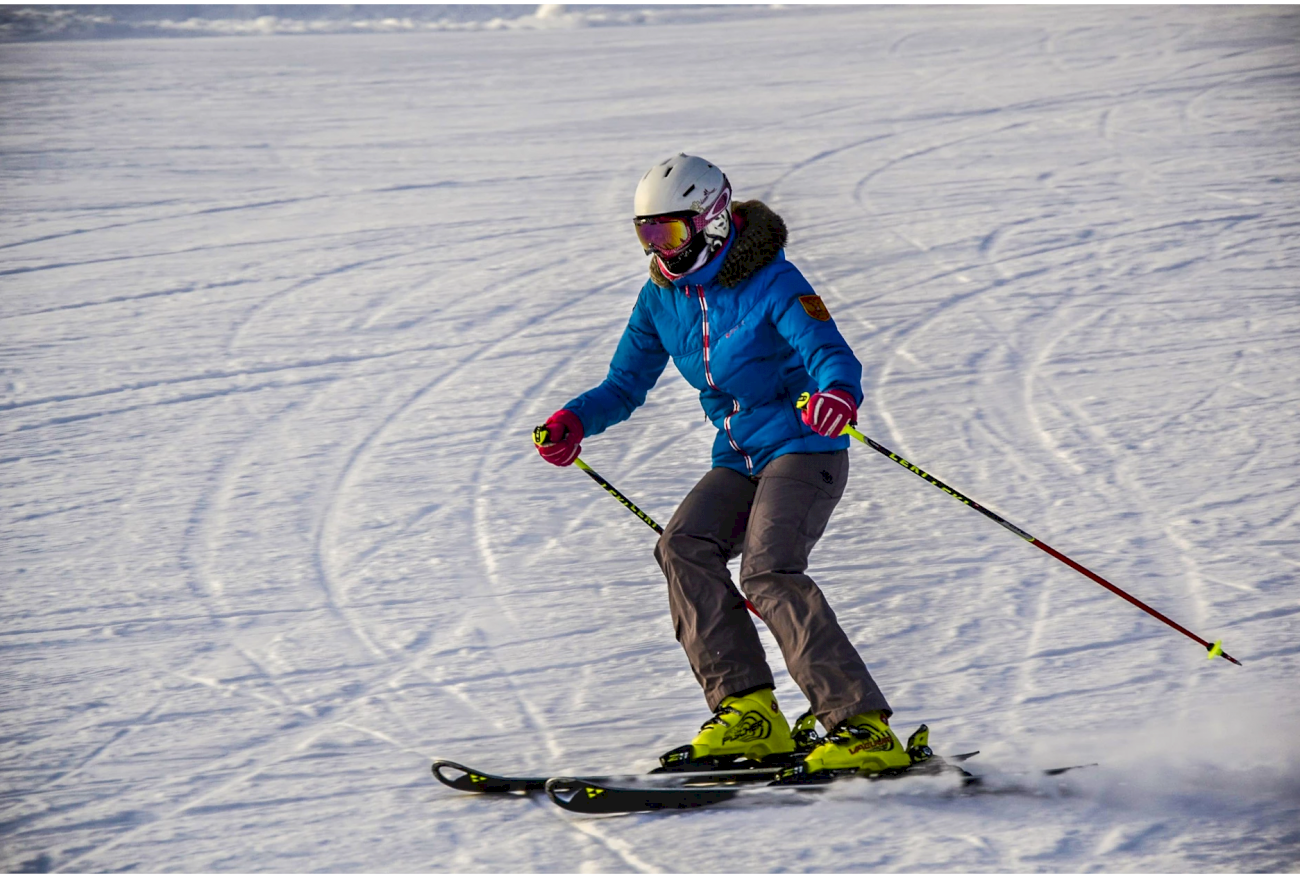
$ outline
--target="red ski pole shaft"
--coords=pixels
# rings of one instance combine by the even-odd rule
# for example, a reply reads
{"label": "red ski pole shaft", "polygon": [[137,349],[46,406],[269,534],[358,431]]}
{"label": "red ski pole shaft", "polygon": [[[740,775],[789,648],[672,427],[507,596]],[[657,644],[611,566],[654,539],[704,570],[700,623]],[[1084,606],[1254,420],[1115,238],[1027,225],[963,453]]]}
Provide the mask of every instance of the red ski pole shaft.
{"label": "red ski pole shaft", "polygon": [[[993,521],[1162,622],[1206,648],[1210,659],[1218,655],[1238,666],[1242,663],[1222,650],[1221,641],[1210,642],[1192,632],[1097,574],[1019,528],[885,447],[850,425],[844,428],[843,433],[852,436]],[[808,394],[804,394],[796,405],[802,409],[806,403]]]}

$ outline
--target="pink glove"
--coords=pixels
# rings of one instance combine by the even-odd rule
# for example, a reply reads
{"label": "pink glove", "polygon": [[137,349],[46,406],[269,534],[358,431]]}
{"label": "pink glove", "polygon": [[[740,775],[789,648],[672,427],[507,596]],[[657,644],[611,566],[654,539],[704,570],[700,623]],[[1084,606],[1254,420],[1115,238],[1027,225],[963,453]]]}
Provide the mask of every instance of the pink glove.
{"label": "pink glove", "polygon": [[803,411],[803,421],[813,430],[822,436],[833,437],[839,436],[845,426],[856,421],[857,415],[857,406],[851,394],[845,390],[833,389],[812,394]]}
{"label": "pink glove", "polygon": [[557,466],[570,466],[581,452],[580,443],[584,435],[584,430],[581,422],[577,416],[568,410],[562,409],[553,414],[542,427],[549,433],[546,443],[537,445],[540,456],[548,462]]}

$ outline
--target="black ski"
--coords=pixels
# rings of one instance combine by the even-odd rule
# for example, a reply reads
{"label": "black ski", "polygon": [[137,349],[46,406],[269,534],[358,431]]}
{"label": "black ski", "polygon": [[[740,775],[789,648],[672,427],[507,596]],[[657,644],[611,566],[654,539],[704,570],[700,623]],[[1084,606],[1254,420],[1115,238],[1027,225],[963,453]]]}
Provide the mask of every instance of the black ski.
{"label": "black ski", "polygon": [[[623,786],[610,784],[599,778],[553,778],[545,784],[546,793],[554,803],[569,811],[585,814],[601,814],[692,809],[722,803],[735,798],[745,791],[737,785],[724,783],[662,786],[652,783]],[[841,772],[820,772],[815,775],[790,780],[775,779],[762,786],[762,790],[781,789],[814,790],[835,782],[851,778],[879,781],[908,777],[954,773],[962,776],[963,783],[978,783],[978,778],[957,764],[977,754],[968,753],[949,757],[932,756],[907,768],[863,776],[852,770]]]}
{"label": "black ski", "polygon": [[[655,790],[674,788],[725,787],[770,782],[786,769],[798,765],[804,755],[820,741],[813,730],[815,719],[810,711],[799,717],[793,730],[798,750],[757,763],[738,756],[710,757],[699,760],[686,759],[690,752],[690,747],[679,748],[660,758],[663,765],[644,775],[633,774],[584,776],[583,780],[604,787],[625,788],[647,786]],[[432,773],[443,784],[463,792],[494,794],[522,794],[544,791],[551,776],[502,776],[479,770],[448,760],[437,760],[432,765]],[[921,725],[908,740],[908,750],[916,763],[930,758],[927,726]],[[976,753],[969,753],[950,758],[955,761],[963,761]],[[830,774],[822,773],[821,778],[811,783],[822,783]],[[804,783],[799,778],[792,783]]]}
{"label": "black ski", "polygon": [[[658,769],[646,775],[625,774],[585,778],[591,782],[619,785],[638,784],[647,778],[654,778],[655,789],[678,786],[753,784],[771,781],[785,766],[774,765],[743,768],[723,768],[693,771],[665,771]],[[551,776],[506,776],[496,775],[447,760],[437,760],[432,765],[432,773],[442,784],[463,792],[491,794],[523,794],[543,791]]]}
{"label": "black ski", "polygon": [[[1043,791],[1031,786],[1015,785],[1009,786],[997,781],[985,786],[985,778],[964,769],[958,764],[975,755],[979,751],[946,757],[934,756],[905,768],[864,776],[850,770],[839,772],[822,772],[801,778],[797,775],[774,780],[757,789],[752,786],[741,788],[734,784],[704,784],[672,786],[639,785],[623,786],[608,784],[601,779],[555,778],[547,782],[545,789],[550,799],[565,810],[588,815],[670,810],[687,810],[714,805],[744,796],[756,795],[763,791],[796,789],[805,792],[818,792],[829,784],[848,780],[883,781],[928,775],[955,774],[960,776],[960,785],[953,795],[1046,795]],[[1080,768],[1094,767],[1096,763],[1046,769],[1036,773],[1046,777],[1055,777]]]}
{"label": "black ski", "polygon": [[741,790],[731,786],[685,787],[672,788],[652,787],[620,788],[606,785],[597,779],[555,778],[547,782],[544,789],[551,800],[565,810],[588,815],[666,810],[692,809],[725,802],[738,796]]}

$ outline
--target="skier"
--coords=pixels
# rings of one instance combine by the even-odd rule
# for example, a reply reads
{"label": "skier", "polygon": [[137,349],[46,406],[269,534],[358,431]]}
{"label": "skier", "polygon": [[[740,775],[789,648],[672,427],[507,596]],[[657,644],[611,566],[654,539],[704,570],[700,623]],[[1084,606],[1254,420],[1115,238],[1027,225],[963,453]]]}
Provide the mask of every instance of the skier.
{"label": "skier", "polygon": [[[706,415],[718,430],[713,447],[713,467],[682,501],[656,545],[655,556],[666,578],[673,626],[713,714],[690,743],[662,757],[666,768],[714,766],[745,760],[797,761],[795,739],[773,693],[774,681],[753,623],[728,571],[728,560],[741,554],[740,587],[775,636],[791,674],[829,735],[803,757],[803,770],[854,768],[875,771],[908,766],[909,755],[887,723],[891,709],[815,582],[805,573],[809,556],[846,487],[849,441],[840,432],[856,419],[862,369],[821,299],[784,255],[787,233],[783,220],[760,201],[732,203],[730,182],[720,169],[699,157],[680,154],[655,164],[641,179],[634,197],[636,234],[650,259],[649,272],[603,383],[568,402],[545,422],[549,439],[537,448],[552,465],[569,466],[580,454],[581,442],[630,417],[670,360],[699,394]],[[812,393],[801,418],[795,402],[805,391]]]}

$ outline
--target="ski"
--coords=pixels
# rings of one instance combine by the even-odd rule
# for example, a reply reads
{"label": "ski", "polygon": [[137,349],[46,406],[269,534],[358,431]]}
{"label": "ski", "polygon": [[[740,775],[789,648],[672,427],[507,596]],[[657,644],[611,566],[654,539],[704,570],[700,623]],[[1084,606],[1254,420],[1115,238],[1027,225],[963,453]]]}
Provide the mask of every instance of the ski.
{"label": "ski", "polygon": [[[882,781],[907,777],[959,774],[962,793],[1026,793],[1034,790],[1021,787],[982,786],[985,779],[960,766],[980,751],[936,757],[927,745],[929,729],[923,725],[908,739],[908,751],[914,760],[910,766],[865,776],[852,769],[802,774],[794,754],[781,762],[762,765],[731,761],[681,763],[674,769],[657,768],[648,773],[574,777],[497,775],[445,759],[432,763],[432,774],[443,784],[458,791],[483,794],[520,795],[543,792],[559,807],[578,813],[602,814],[691,809],[722,803],[754,789],[799,789],[810,792],[831,783],[851,779]],[[1043,776],[1056,776],[1083,766],[1068,766],[1041,771]]]}
{"label": "ski", "polygon": [[[630,774],[586,777],[588,781],[613,785],[638,783],[648,778],[655,778],[656,789],[674,786],[720,785],[762,783],[773,780],[786,766],[781,765],[740,768],[722,768],[699,770],[664,771],[660,768],[644,775]],[[436,760],[431,769],[434,777],[447,786],[462,792],[489,794],[524,794],[544,791],[548,780],[554,776],[509,776],[497,775],[448,760]]]}
{"label": "ski", "polygon": [[[727,782],[662,785],[653,782],[624,786],[611,784],[600,778],[566,778],[556,777],[544,784],[547,795],[558,806],[569,811],[588,815],[669,810],[684,810],[710,806],[734,799],[747,790],[755,791],[752,784],[745,787]],[[881,781],[910,777],[953,773],[961,776],[963,785],[978,783],[979,778],[957,764],[977,754],[967,753],[949,757],[932,756],[907,768],[870,775],[859,775],[856,771],[824,772],[791,780],[774,779],[761,786],[760,790],[793,789],[808,791],[823,788],[828,784],[850,779]]]}
{"label": "ski", "polygon": [[[733,756],[689,760],[690,747],[679,748],[660,758],[664,765],[644,774],[584,775],[582,779],[593,784],[619,788],[649,784],[655,790],[670,788],[696,788],[706,786],[731,786],[770,782],[786,769],[798,765],[803,755],[814,747],[819,740],[812,731],[815,718],[807,711],[796,722],[794,730],[798,747],[794,752],[757,763]],[[444,785],[463,792],[490,794],[526,794],[545,790],[547,781],[556,775],[518,776],[497,775],[448,760],[435,760],[431,768],[433,775]],[[928,727],[922,724],[908,740],[908,751],[918,763],[931,757],[928,745]],[[960,762],[976,754],[969,753],[949,758]]]}

